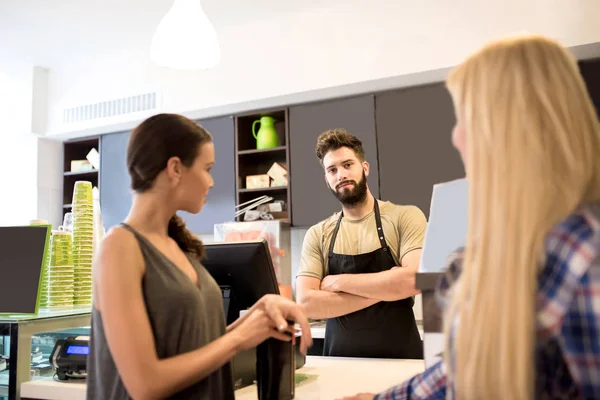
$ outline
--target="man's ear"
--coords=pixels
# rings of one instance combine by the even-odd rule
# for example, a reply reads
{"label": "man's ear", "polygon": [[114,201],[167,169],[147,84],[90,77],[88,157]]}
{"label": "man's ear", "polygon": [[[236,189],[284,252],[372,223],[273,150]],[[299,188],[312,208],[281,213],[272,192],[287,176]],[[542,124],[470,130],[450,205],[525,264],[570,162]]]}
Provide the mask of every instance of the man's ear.
{"label": "man's ear", "polygon": [[365,176],[369,176],[370,166],[370,164],[366,161],[365,160],[362,164],[365,175]]}

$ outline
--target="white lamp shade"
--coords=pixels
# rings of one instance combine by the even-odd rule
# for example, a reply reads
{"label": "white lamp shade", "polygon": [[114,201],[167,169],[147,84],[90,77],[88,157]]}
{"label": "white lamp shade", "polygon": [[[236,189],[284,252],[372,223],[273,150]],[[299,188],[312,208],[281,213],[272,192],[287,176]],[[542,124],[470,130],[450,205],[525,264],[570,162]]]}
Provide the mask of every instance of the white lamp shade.
{"label": "white lamp shade", "polygon": [[151,50],[151,58],[155,63],[170,68],[187,70],[214,68],[220,62],[220,50],[216,31],[201,7],[200,0],[174,0],[173,6],[159,23],[152,41]]}

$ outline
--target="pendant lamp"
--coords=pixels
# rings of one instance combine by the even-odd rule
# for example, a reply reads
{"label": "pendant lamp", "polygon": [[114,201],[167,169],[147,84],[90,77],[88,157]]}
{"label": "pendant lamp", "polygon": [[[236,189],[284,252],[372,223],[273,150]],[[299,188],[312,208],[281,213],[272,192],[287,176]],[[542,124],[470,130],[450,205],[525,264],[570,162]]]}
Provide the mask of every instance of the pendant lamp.
{"label": "pendant lamp", "polygon": [[199,0],[174,0],[173,6],[162,19],[157,27],[151,46],[151,59],[159,65],[174,69],[189,70],[206,69],[214,67],[220,62],[220,50],[216,31],[203,10]]}

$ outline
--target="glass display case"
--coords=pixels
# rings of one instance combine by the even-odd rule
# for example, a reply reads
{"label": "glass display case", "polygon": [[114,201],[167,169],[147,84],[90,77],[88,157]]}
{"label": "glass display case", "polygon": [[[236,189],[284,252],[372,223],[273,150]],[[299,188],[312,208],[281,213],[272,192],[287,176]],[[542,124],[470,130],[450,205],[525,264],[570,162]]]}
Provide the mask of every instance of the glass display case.
{"label": "glass display case", "polygon": [[73,336],[88,336],[90,329],[90,318],[91,312],[89,308],[64,311],[49,311],[41,312],[36,315],[0,315],[0,400],[20,400],[20,387],[21,383],[34,379],[53,377],[55,370],[48,360],[57,340]]}

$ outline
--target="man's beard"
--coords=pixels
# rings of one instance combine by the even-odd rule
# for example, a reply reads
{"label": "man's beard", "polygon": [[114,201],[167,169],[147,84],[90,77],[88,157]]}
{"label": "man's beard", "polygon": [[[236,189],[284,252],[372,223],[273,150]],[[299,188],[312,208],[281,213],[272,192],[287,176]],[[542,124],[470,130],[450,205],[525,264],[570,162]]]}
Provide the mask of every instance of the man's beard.
{"label": "man's beard", "polygon": [[[367,196],[367,179],[365,174],[363,170],[362,179],[358,182],[352,180],[348,180],[341,182],[337,184],[335,189],[333,189],[328,185],[329,189],[334,195],[344,206],[351,207],[355,206],[365,200]],[[338,190],[339,186],[347,183],[351,183],[355,186],[351,189],[345,188]]]}

